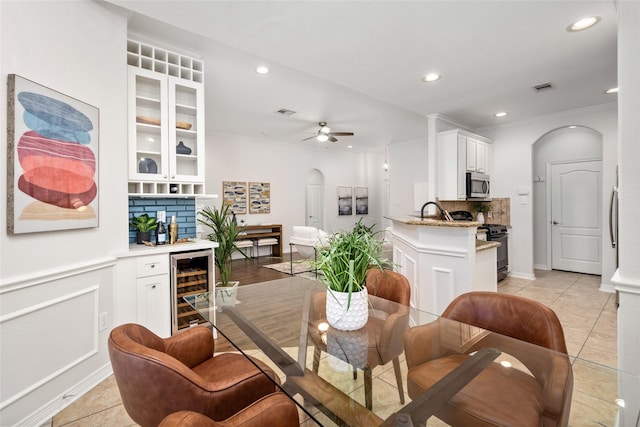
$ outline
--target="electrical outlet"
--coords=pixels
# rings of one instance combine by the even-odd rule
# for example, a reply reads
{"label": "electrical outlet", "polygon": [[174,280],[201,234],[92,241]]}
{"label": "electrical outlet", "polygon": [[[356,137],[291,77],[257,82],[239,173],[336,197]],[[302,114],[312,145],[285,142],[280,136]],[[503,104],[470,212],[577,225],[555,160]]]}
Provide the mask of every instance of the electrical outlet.
{"label": "electrical outlet", "polygon": [[108,324],[108,312],[104,312],[99,315],[99,331],[102,331],[106,329]]}
{"label": "electrical outlet", "polygon": [[158,222],[162,222],[166,223],[166,211],[157,211],[157,213],[156,218]]}
{"label": "electrical outlet", "polygon": [[490,220],[493,216],[493,212],[492,211],[488,211],[487,214],[487,215]]}

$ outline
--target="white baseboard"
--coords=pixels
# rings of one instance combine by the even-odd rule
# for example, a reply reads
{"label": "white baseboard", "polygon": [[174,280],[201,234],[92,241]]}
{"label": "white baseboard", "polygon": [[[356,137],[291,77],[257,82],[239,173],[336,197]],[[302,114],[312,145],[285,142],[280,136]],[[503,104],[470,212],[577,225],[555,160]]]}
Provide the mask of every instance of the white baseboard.
{"label": "white baseboard", "polygon": [[530,280],[535,280],[536,278],[534,274],[527,273],[513,272],[513,271],[508,274],[509,277],[511,277]]}
{"label": "white baseboard", "polygon": [[78,383],[62,394],[53,399],[48,403],[44,405],[19,422],[18,425],[26,427],[39,427],[45,425],[51,425],[51,421],[53,417],[107,378],[113,373],[112,368],[110,363],[108,363]]}
{"label": "white baseboard", "polygon": [[534,269],[535,269],[543,270],[548,271],[552,269],[546,264],[534,264]]}

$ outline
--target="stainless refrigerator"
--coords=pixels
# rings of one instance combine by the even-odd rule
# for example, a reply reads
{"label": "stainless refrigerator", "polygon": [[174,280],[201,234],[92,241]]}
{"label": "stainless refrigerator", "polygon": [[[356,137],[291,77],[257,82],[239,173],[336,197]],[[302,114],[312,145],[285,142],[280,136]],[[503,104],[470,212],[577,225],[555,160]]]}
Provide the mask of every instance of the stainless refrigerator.
{"label": "stainless refrigerator", "polygon": [[[615,248],[616,266],[616,270],[619,266],[619,261],[618,257],[619,251],[619,243],[618,238],[619,234],[618,223],[618,175],[618,167],[616,167],[616,182],[612,189],[611,194],[609,212],[609,229],[612,248]],[[619,295],[617,290],[616,293],[616,307],[619,307]]]}

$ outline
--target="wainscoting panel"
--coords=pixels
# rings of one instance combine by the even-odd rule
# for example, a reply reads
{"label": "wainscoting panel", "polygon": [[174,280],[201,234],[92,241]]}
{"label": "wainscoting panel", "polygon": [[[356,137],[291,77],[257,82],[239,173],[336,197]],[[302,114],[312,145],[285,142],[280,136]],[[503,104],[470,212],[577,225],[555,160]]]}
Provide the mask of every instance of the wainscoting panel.
{"label": "wainscoting panel", "polygon": [[[454,299],[454,273],[452,269],[433,267],[432,272],[433,293],[432,297],[435,302],[436,300],[436,307],[441,307],[446,308],[450,302]],[[435,313],[439,315],[443,313]]]}
{"label": "wainscoting panel", "polygon": [[98,331],[99,285],[96,284],[77,291],[64,294],[48,300],[25,306],[15,311],[3,314],[0,318],[0,329],[2,329],[2,359],[3,371],[0,411],[54,378],[71,369],[98,352]]}

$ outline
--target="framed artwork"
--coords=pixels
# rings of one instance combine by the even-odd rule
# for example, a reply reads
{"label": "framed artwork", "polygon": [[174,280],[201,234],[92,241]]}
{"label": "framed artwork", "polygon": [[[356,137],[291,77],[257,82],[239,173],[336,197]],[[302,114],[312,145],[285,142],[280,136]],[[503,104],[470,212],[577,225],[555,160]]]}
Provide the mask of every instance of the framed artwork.
{"label": "framed artwork", "polygon": [[7,145],[8,149],[7,176],[8,195],[7,212],[7,230],[9,234],[15,234],[98,227],[99,223],[98,171],[99,159],[99,109],[83,102],[14,74],[8,74],[8,80]]}
{"label": "framed artwork", "polygon": [[353,209],[353,196],[352,187],[337,186],[338,200],[338,216],[348,215],[352,215]]}
{"label": "framed artwork", "polygon": [[368,187],[355,187],[355,195],[356,215],[368,215]]}
{"label": "framed artwork", "polygon": [[270,183],[250,182],[249,185],[249,214],[266,214],[270,213]]}
{"label": "framed artwork", "polygon": [[247,214],[247,182],[223,181],[223,204],[231,206],[228,208],[237,215]]}

